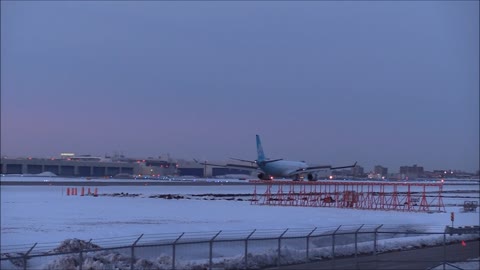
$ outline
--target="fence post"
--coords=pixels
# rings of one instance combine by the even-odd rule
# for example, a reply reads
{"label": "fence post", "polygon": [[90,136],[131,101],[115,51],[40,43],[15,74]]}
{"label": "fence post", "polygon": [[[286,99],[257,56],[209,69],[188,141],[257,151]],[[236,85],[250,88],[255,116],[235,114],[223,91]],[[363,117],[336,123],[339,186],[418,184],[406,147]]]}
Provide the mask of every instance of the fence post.
{"label": "fence post", "polygon": [[213,242],[216,237],[223,231],[221,230],[210,240],[210,244],[209,259],[209,268],[210,270],[212,269],[212,265],[213,249]]}
{"label": "fence post", "polygon": [[[79,270],[82,270],[83,268],[83,261],[84,263],[83,254],[83,250],[80,250],[79,255],[80,261],[79,266]],[[90,244],[93,239],[88,239],[90,240],[86,243],[89,244]],[[87,249],[88,251],[88,248]]]}
{"label": "fence post", "polygon": [[132,245],[131,248],[131,270],[134,270],[135,257],[134,254],[134,248],[137,243],[143,236],[143,234],[141,234]]}
{"label": "fence post", "polygon": [[283,236],[289,229],[288,228],[279,236],[278,241],[278,255],[277,266],[281,265],[280,264],[281,256],[281,239]]}
{"label": "fence post", "polygon": [[443,270],[445,270],[446,266],[446,256],[447,258],[446,253],[447,255],[446,248],[446,234],[444,231],[443,238],[443,251],[444,255],[443,266]]}
{"label": "fence post", "polygon": [[333,232],[332,237],[332,269],[335,269],[335,235],[337,231],[341,228],[341,225]]}
{"label": "fence post", "polygon": [[248,236],[245,240],[245,254],[244,258],[245,262],[245,269],[248,269],[248,259],[247,261],[248,255],[248,241],[251,236],[255,233],[256,229],[254,229]]}
{"label": "fence post", "polygon": [[82,270],[83,266],[83,250],[80,250],[79,256],[80,260],[79,266],[79,270]]}
{"label": "fence post", "polygon": [[36,242],[25,254],[23,258],[24,260],[24,270],[28,269],[27,268],[27,262],[29,253],[34,249],[37,244]]}
{"label": "fence post", "polygon": [[307,236],[306,243],[306,260],[308,263],[309,259],[309,245],[310,237],[314,232],[317,228],[316,226]]}
{"label": "fence post", "polygon": [[176,244],[185,233],[184,232],[173,242],[172,247],[172,269],[175,270],[176,251]]}
{"label": "fence post", "polygon": [[383,224],[379,226],[375,229],[374,236],[374,249],[375,265],[375,269],[378,269],[377,252],[377,233],[379,229],[383,226]]}
{"label": "fence post", "polygon": [[358,233],[364,225],[363,223],[355,232],[355,262],[356,268],[354,269],[358,269],[358,260],[357,256],[358,252],[358,248],[357,243],[358,243],[358,239],[357,237]]}

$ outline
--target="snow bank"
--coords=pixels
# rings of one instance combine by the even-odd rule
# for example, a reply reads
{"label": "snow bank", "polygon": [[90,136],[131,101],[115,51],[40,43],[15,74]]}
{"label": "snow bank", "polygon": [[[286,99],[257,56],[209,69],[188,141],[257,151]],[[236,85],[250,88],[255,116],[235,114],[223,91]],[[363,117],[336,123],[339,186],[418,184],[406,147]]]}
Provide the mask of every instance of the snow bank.
{"label": "snow bank", "polygon": [[92,249],[96,249],[100,248],[99,246],[83,240],[78,239],[74,238],[76,239],[67,239],[62,242],[58,247],[53,250],[54,253],[71,252],[78,252],[82,250]]}

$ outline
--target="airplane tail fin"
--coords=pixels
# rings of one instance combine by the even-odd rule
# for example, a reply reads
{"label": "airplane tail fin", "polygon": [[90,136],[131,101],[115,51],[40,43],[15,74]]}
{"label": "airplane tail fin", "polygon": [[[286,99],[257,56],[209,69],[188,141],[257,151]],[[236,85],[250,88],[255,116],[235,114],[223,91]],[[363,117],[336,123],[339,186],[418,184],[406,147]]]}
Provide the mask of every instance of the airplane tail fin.
{"label": "airplane tail fin", "polygon": [[257,160],[260,161],[264,161],[265,159],[265,157],[263,149],[259,135],[256,135],[256,139],[257,153]]}

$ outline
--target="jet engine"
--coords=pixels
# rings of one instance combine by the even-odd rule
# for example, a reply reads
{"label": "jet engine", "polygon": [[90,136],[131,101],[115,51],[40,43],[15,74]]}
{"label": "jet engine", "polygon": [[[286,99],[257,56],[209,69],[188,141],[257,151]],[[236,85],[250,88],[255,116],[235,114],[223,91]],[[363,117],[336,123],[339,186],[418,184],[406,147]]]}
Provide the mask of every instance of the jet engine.
{"label": "jet engine", "polygon": [[316,181],[317,179],[315,178],[317,177],[312,174],[310,172],[307,176],[308,181]]}
{"label": "jet engine", "polygon": [[260,179],[263,180],[271,180],[271,178],[267,175],[264,173],[260,173],[256,176]]}

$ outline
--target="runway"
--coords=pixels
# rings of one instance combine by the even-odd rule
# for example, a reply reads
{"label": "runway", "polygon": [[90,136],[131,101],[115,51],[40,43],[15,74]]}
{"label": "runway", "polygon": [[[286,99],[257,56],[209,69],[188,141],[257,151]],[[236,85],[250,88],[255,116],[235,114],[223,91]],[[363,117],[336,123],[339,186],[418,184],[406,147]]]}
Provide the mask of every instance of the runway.
{"label": "runway", "polygon": [[293,265],[270,268],[271,270],[276,269],[280,270],[295,269],[385,269],[417,269],[422,270],[437,266],[445,261],[448,262],[459,262],[480,257],[479,254],[480,241],[467,241],[465,246],[459,243],[444,246],[440,246],[403,251],[384,253],[376,256],[372,255],[366,256],[360,256],[356,259],[353,257],[331,260],[327,260],[311,263]]}

